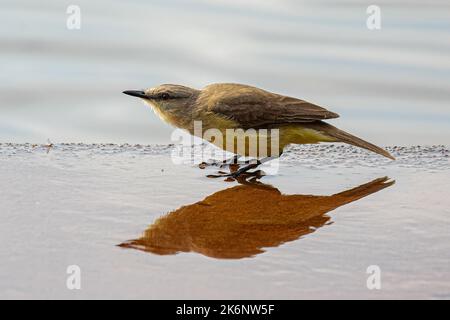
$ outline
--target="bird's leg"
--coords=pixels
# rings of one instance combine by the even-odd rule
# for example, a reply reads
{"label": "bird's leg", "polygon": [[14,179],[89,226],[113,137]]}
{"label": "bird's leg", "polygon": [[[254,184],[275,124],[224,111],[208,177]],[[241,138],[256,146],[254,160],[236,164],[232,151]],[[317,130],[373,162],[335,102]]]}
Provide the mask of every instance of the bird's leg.
{"label": "bird's leg", "polygon": [[234,156],[228,159],[226,159],[222,161],[213,161],[209,160],[208,162],[203,162],[199,164],[199,168],[203,169],[207,167],[208,166],[218,166],[221,168],[227,165],[233,164],[237,163],[237,162],[240,157],[240,155],[234,155]]}
{"label": "bird's leg", "polygon": [[276,158],[278,157],[267,157],[260,160],[256,160],[256,162],[248,164],[248,165],[241,168],[229,174],[215,175],[210,175],[207,177],[214,177],[212,178],[223,177],[229,177],[236,178],[240,176],[241,174],[246,173],[250,170],[256,168],[260,165]]}
{"label": "bird's leg", "polygon": [[275,159],[279,157],[269,156],[271,157],[266,157],[256,161],[256,163],[250,163],[250,164],[246,166],[241,168],[234,172],[229,174],[230,177],[236,178],[240,176],[241,174],[246,173],[250,170],[255,168],[262,164]]}
{"label": "bird's leg", "polygon": [[237,155],[232,158],[225,160],[220,167],[221,168],[225,167],[226,166],[230,166],[234,165],[239,167],[241,165],[246,164],[250,164],[250,163],[255,160],[250,159],[248,160],[239,161],[240,155]]}
{"label": "bird's leg", "polygon": [[250,170],[258,167],[261,163],[260,159],[259,161],[258,159],[255,163],[251,163],[244,167],[240,168],[234,172],[229,174],[230,177],[236,178],[242,174],[245,173]]}
{"label": "bird's leg", "polygon": [[236,164],[237,163],[239,158],[242,156],[239,155],[234,155],[234,156],[228,159],[226,159],[222,161],[222,165],[221,166],[232,164]]}

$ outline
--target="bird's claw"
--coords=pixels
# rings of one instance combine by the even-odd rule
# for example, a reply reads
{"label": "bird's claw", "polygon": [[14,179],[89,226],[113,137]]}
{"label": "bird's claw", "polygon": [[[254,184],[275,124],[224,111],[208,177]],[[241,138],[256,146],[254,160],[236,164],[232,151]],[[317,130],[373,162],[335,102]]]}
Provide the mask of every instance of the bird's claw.
{"label": "bird's claw", "polygon": [[205,169],[206,167],[215,166],[219,166],[219,163],[217,162],[210,161],[206,162],[204,161],[202,162],[197,166],[201,169]]}
{"label": "bird's claw", "polygon": [[233,175],[233,174],[222,173],[218,172],[221,174],[215,174],[207,175],[208,178],[216,178],[229,177],[236,178]]}
{"label": "bird's claw", "polygon": [[233,162],[219,161],[209,161],[205,162],[206,161],[202,162],[197,166],[201,169],[204,169],[208,167],[216,167],[223,168],[228,166],[233,165]]}
{"label": "bird's claw", "polygon": [[218,160],[210,159],[201,163],[198,165],[200,169],[205,169],[206,167],[215,166],[222,168],[235,166],[237,165],[238,166],[249,163],[249,160],[245,161],[239,161],[239,156],[237,155],[233,157],[222,161]]}
{"label": "bird's claw", "polygon": [[211,175],[207,175],[208,178],[228,178],[233,180],[230,180],[231,181],[237,180],[241,178],[246,179],[250,177],[254,177],[259,178],[265,175],[261,170],[255,170],[257,171],[249,172],[237,172],[227,173],[219,171],[219,174]]}

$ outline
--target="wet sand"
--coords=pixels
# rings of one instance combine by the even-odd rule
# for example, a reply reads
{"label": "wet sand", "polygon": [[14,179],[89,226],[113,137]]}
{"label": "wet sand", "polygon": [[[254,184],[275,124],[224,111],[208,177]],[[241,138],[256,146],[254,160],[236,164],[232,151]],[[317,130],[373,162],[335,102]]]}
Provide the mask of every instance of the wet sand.
{"label": "wet sand", "polygon": [[[202,170],[192,163],[174,165],[171,160],[172,146],[56,144],[52,146],[0,144],[0,193],[2,247],[0,251],[0,298],[289,298],[417,298],[450,299],[450,204],[448,183],[450,176],[449,150],[445,146],[388,148],[398,159],[394,162],[351,147],[327,145],[291,148],[281,159],[278,173],[253,180],[226,182],[222,179],[208,179],[206,175],[218,172],[217,166]],[[82,289],[74,292],[66,288],[66,267],[75,264],[81,267],[82,273]],[[382,290],[368,290],[366,268],[378,264],[382,272]]]}

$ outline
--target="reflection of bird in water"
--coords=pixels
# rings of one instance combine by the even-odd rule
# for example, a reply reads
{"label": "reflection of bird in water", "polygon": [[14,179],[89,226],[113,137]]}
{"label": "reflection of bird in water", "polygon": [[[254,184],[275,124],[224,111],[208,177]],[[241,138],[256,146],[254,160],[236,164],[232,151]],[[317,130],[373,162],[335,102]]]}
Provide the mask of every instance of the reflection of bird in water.
{"label": "reflection of bird in water", "polygon": [[162,255],[175,254],[179,252],[197,252],[207,256],[216,258],[235,259],[250,257],[263,252],[262,248],[278,246],[286,242],[295,240],[314,231],[327,223],[331,218],[324,214],[343,205],[357,200],[390,186],[395,183],[384,177],[352,189],[329,196],[297,195],[284,195],[276,188],[259,183],[240,185],[217,192],[196,203],[182,207],[160,218],[147,229],[141,238],[123,243],[121,247],[136,249]]}

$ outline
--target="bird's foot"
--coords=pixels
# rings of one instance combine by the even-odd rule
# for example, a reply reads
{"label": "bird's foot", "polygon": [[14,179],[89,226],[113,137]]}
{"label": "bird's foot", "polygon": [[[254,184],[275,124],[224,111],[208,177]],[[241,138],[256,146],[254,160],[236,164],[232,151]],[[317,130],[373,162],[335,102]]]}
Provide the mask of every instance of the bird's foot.
{"label": "bird's foot", "polygon": [[223,163],[222,161],[217,161],[210,159],[210,160],[202,162],[197,166],[201,169],[204,169],[208,167],[222,167]]}
{"label": "bird's foot", "polygon": [[246,165],[250,164],[250,163],[255,160],[249,160],[239,161],[236,159],[228,159],[232,161],[229,161],[225,162],[219,167],[222,168],[229,166],[231,168],[233,166],[237,166],[238,169],[240,165]]}
{"label": "bird's foot", "polygon": [[232,181],[239,180],[237,181],[246,180],[250,178],[255,179],[259,179],[264,176],[265,176],[265,173],[261,170],[256,170],[256,171],[241,173],[239,174],[235,172],[233,173],[227,173],[220,171],[219,170],[218,174],[212,175],[207,175],[208,178],[226,178],[225,181]]}
{"label": "bird's foot", "polygon": [[209,159],[207,162],[203,162],[199,164],[199,168],[201,169],[205,169],[207,167],[216,166],[222,168],[236,164],[244,164],[249,162],[239,162],[238,160],[240,156],[236,155],[229,159],[226,159],[222,161],[218,161],[213,159]]}
{"label": "bird's foot", "polygon": [[204,169],[211,166],[217,166],[217,163],[215,162],[210,162],[209,160],[206,162],[204,161],[199,164],[198,163],[198,167],[201,169]]}
{"label": "bird's foot", "polygon": [[211,178],[219,178],[223,177],[228,178],[232,181],[236,179],[239,179],[242,175],[244,179],[248,177],[260,177],[264,175],[262,171],[260,170],[249,172],[249,170],[253,169],[259,166],[260,162],[258,160],[258,162],[250,164],[239,169],[239,165],[230,165],[230,173],[228,173],[221,171],[217,172],[220,174],[213,175],[209,175],[206,177]]}

